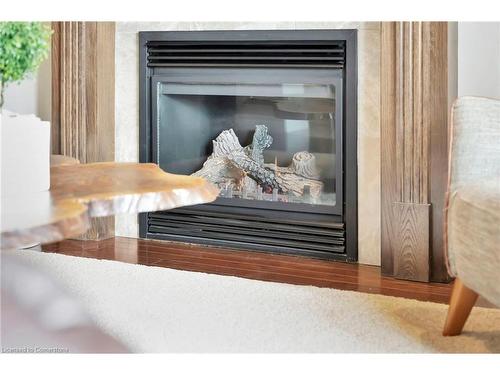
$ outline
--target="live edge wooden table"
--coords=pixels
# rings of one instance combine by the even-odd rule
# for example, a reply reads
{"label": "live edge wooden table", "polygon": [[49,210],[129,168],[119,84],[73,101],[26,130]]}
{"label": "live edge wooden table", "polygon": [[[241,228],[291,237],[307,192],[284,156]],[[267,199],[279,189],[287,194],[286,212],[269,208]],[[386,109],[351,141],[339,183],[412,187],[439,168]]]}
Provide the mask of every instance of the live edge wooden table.
{"label": "live edge wooden table", "polygon": [[163,171],[155,164],[132,163],[109,163],[78,164],[62,163],[51,167],[51,186],[49,191],[29,194],[17,194],[1,197],[1,249],[19,248],[38,242],[44,244],[83,234],[89,227],[89,218],[107,216],[123,213],[134,213],[167,210],[177,207],[211,202],[217,198],[218,188],[201,178],[170,174]]}

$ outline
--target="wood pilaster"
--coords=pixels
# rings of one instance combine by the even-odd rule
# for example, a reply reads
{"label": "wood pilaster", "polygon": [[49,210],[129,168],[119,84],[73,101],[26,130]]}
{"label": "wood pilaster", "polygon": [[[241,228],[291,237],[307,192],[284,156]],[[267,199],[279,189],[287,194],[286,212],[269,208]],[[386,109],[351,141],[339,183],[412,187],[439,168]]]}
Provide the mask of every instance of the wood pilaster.
{"label": "wood pilaster", "polygon": [[[54,22],[52,26],[54,31],[52,45],[52,152],[77,158],[82,163],[106,161],[114,161],[114,88],[115,66],[114,60],[115,44],[115,25],[111,22]],[[84,235],[84,239],[99,239],[108,238],[114,235],[114,218],[93,218],[92,228]]]}
{"label": "wood pilaster", "polygon": [[444,263],[442,237],[442,212],[446,181],[448,102],[448,84],[447,23],[435,22],[383,22],[381,30],[381,76],[382,206],[382,270],[384,274],[411,280],[424,281],[434,280],[441,281],[447,279]]}

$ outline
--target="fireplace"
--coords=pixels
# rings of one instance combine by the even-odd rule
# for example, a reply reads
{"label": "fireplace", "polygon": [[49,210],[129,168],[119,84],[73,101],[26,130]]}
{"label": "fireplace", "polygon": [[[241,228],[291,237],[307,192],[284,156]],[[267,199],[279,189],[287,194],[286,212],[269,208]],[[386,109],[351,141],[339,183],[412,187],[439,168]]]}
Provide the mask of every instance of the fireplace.
{"label": "fireplace", "polygon": [[140,162],[154,162],[167,172],[205,177],[220,188],[220,196],[214,203],[139,215],[140,237],[278,252],[349,261],[357,261],[357,241],[356,80],[356,30],[291,30],[276,31],[140,32]]}

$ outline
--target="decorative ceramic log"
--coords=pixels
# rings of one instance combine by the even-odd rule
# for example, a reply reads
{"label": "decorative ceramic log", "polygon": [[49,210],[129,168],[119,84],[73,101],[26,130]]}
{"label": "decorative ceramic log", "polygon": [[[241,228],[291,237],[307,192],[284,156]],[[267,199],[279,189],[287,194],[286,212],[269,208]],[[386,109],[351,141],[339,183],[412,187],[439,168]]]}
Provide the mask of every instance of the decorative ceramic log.
{"label": "decorative ceramic log", "polygon": [[323,188],[323,183],[317,179],[319,176],[315,175],[316,178],[308,178],[297,173],[295,169],[296,165],[292,164],[288,167],[280,167],[273,164],[265,164],[266,167],[275,171],[276,180],[281,190],[286,193],[290,192],[297,196],[302,196],[306,186],[309,186],[309,190],[312,197],[317,198],[319,197]]}
{"label": "decorative ceramic log", "polygon": [[[222,189],[229,190],[241,190],[246,198],[248,192],[252,192],[254,197],[260,196],[260,189],[278,191],[284,194],[290,193],[296,196],[302,196],[306,190],[315,198],[319,197],[324,184],[319,180],[319,174],[317,170],[314,155],[306,151],[299,152],[294,155],[290,167],[280,167],[275,164],[264,164],[264,150],[270,147],[273,141],[265,125],[256,125],[256,130],[254,134],[252,144],[246,147],[242,147],[233,129],[223,131],[213,142],[213,152],[207,159],[200,170],[192,174],[192,176],[204,177]],[[249,182],[250,177],[255,183]]]}
{"label": "decorative ceramic log", "polygon": [[305,186],[309,186],[309,190],[312,197],[317,198],[320,196],[323,187],[323,183],[319,180],[320,176],[317,170],[314,155],[306,151],[300,151],[293,155],[292,162],[289,167],[281,167],[271,164],[266,164],[266,167],[275,171],[277,181],[282,191],[287,192],[291,192],[296,196],[300,196],[304,195]]}
{"label": "decorative ceramic log", "polygon": [[245,172],[240,168],[234,165],[227,156],[235,152],[243,152],[243,148],[240,144],[238,139],[233,130],[233,128],[222,132],[213,142],[213,152],[207,159],[200,170],[192,174],[192,176],[205,178],[215,184],[220,188],[227,189],[236,189],[239,181],[246,176]]}
{"label": "decorative ceramic log", "polygon": [[289,174],[285,173],[283,174],[279,174],[276,178],[281,190],[286,193],[292,192],[296,196],[300,196],[304,195],[308,186],[311,197],[318,198],[320,195],[324,184],[320,181],[305,178],[294,174]]}
{"label": "decorative ceramic log", "polygon": [[303,151],[301,152],[295,153],[292,159],[292,162],[289,168],[293,170],[296,174],[309,179],[315,179],[315,180],[319,179],[319,174],[316,167],[315,156],[307,151]]}
{"label": "decorative ceramic log", "polygon": [[273,139],[268,133],[268,128],[264,125],[256,125],[256,129],[253,138],[252,144],[250,147],[251,152],[250,155],[252,159],[260,165],[263,165],[264,161],[263,151],[268,148],[269,148],[273,141]]}
{"label": "decorative ceramic log", "polygon": [[243,152],[234,152],[228,155],[229,160],[236,166],[245,172],[249,176],[260,184],[268,185],[274,188],[279,188],[279,184],[277,182],[275,177],[275,173],[271,170],[261,165]]}
{"label": "decorative ceramic log", "polygon": [[204,167],[190,176],[205,178],[215,184],[220,188],[236,188],[237,182],[246,176],[243,170],[234,165],[227,156],[222,156],[218,157],[209,157],[202,166]]}
{"label": "decorative ceramic log", "polygon": [[213,154],[208,158],[214,158],[226,156],[231,153],[235,151],[243,151],[243,148],[240,143],[232,128],[228,130],[224,130],[213,142]]}

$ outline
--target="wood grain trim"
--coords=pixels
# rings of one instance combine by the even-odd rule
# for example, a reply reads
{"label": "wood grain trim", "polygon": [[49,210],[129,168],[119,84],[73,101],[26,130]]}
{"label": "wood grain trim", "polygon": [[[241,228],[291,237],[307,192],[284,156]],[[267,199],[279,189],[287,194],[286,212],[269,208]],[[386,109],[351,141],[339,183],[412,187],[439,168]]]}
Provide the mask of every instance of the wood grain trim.
{"label": "wood grain trim", "polygon": [[[114,107],[115,95],[114,91],[115,69],[114,57],[115,51],[115,24],[111,22],[55,22],[51,25],[54,31],[52,58],[52,82],[53,92],[52,109],[53,129],[53,152],[73,157],[84,163],[107,161],[114,161],[114,144],[115,128]],[[92,220],[91,228],[83,237],[87,239],[99,239],[108,238],[114,235],[114,218],[98,218]]]}
{"label": "wood grain trim", "polygon": [[424,57],[429,48],[425,43],[426,38],[425,27],[421,22],[405,22],[396,24],[396,69],[396,140],[395,145],[399,201],[409,203],[428,203],[428,147],[429,139],[428,124],[424,119],[424,88],[426,84],[423,73],[425,62]]}
{"label": "wood grain trim", "polygon": [[428,147],[429,159],[428,169],[429,175],[429,200],[432,204],[431,229],[431,276],[434,281],[450,281],[446,266],[443,222],[444,218],[445,198],[447,187],[449,137],[448,127],[450,122],[450,95],[448,77],[448,24],[444,22],[433,23],[433,28],[426,25],[429,29],[427,33],[430,53],[427,55],[428,61],[423,64],[429,67],[428,73],[430,77],[428,81],[428,95],[425,96],[428,101],[425,106],[428,116],[426,123],[428,127],[429,137]]}
{"label": "wood grain trim", "polygon": [[98,52],[96,78],[96,122],[98,125],[95,132],[96,136],[95,143],[100,146],[96,148],[94,157],[96,161],[108,160],[110,161],[114,160],[115,140],[115,71],[115,22],[102,22],[98,23],[96,39],[96,47]]}
{"label": "wood grain trim", "polygon": [[430,204],[394,203],[396,215],[397,230],[395,240],[395,253],[393,254],[394,264],[394,277],[407,280],[429,282],[429,226]]}
{"label": "wood grain trim", "polygon": [[393,203],[400,200],[398,192],[398,178],[396,172],[396,150],[395,146],[396,134],[396,111],[397,107],[396,92],[397,73],[400,69],[396,69],[397,60],[396,49],[396,23],[392,22],[381,22],[381,106],[380,110],[381,124],[381,244],[381,268],[384,275],[393,275],[393,246],[395,215]]}
{"label": "wood grain trim", "polygon": [[60,58],[61,34],[61,22],[52,22],[51,27],[53,32],[51,44],[51,74],[52,78],[51,107],[51,150],[52,154],[60,154],[60,112],[61,114],[60,105],[60,98],[61,82],[60,78],[61,70],[60,64],[61,62]]}
{"label": "wood grain trim", "polygon": [[[381,28],[381,154],[382,212],[382,272],[387,275],[395,275],[399,277],[408,277],[413,280],[428,280],[432,269],[432,280],[443,281],[447,279],[443,254],[442,231],[442,213],[447,171],[446,155],[447,147],[448,86],[447,23],[431,22],[383,22]],[[429,241],[420,242],[407,240],[407,228],[413,228],[429,235]],[[401,254],[419,263],[405,262],[401,269]],[[413,209],[402,210],[401,204],[414,205]],[[422,224],[427,214],[428,229]],[[433,265],[429,269],[430,258]],[[409,251],[413,252],[412,256],[407,255]],[[420,208],[430,206],[427,210]]]}

